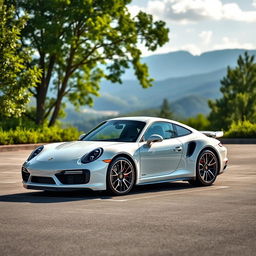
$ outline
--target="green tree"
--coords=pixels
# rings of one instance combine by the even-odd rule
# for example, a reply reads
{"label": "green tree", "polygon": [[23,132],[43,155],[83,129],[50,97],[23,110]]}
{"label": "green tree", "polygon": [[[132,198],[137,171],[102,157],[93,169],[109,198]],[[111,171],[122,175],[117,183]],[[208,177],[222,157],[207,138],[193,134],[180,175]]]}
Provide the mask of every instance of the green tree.
{"label": "green tree", "polygon": [[201,130],[206,130],[211,129],[210,123],[206,116],[202,114],[199,114],[194,117],[191,117],[184,121],[187,125],[193,127],[195,129],[199,130],[203,131]]}
{"label": "green tree", "polygon": [[141,51],[138,45],[142,43],[146,49],[153,51],[168,41],[168,31],[163,21],[153,21],[152,15],[140,12],[133,18],[129,12],[127,6],[132,0],[83,0],[78,1],[64,0],[16,0],[18,14],[26,12],[30,18],[26,27],[23,31],[24,47],[30,44],[37,53],[34,57],[34,61],[42,70],[42,80],[31,90],[36,100],[36,123],[40,124],[49,118],[49,126],[54,125],[59,114],[65,98],[78,108],[81,105],[93,105],[93,95],[98,96],[100,80],[105,79],[115,83],[121,83],[121,76],[130,65],[134,68],[134,72],[143,88],[151,86],[153,81],[150,77],[147,66],[141,62]]}
{"label": "green tree", "polygon": [[169,103],[167,99],[164,99],[163,101],[159,115],[160,117],[168,119],[172,119],[173,118],[173,114],[170,110],[170,108]]}
{"label": "green tree", "polygon": [[215,101],[209,101],[209,105],[211,109],[211,112],[209,118],[214,127],[219,129],[221,128],[225,129],[225,130],[229,128],[232,122],[236,122],[248,120],[251,122],[256,122],[256,64],[254,61],[254,56],[249,56],[247,52],[245,52],[244,56],[239,56],[237,63],[237,67],[233,68],[228,67],[227,71],[227,75],[221,81],[221,86],[220,90],[222,93],[222,98],[218,99]]}
{"label": "green tree", "polygon": [[6,5],[0,4],[0,76],[0,106],[2,118],[7,117],[18,117],[25,111],[27,103],[29,102],[30,95],[28,88],[35,86],[40,74],[39,70],[35,67],[31,68],[26,65],[30,62],[30,53],[28,48],[24,48],[23,51],[20,51],[21,44],[20,43],[20,32],[26,22],[26,17],[22,15],[19,19],[15,19],[15,10],[11,5],[8,9]]}

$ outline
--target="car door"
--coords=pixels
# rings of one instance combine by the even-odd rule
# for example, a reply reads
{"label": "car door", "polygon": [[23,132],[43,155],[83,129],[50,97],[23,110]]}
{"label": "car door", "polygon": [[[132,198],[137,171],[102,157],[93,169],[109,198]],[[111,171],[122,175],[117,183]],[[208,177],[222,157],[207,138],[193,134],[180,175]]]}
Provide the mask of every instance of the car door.
{"label": "car door", "polygon": [[[180,162],[183,151],[182,145],[180,141],[176,138],[176,133],[172,124],[168,122],[154,122],[146,131],[143,137],[143,142],[140,142],[139,153],[140,151],[140,161],[141,179],[160,176],[167,176],[176,170]],[[157,134],[163,137],[163,141],[159,142],[155,142],[150,145],[147,144],[147,140],[152,134]]]}

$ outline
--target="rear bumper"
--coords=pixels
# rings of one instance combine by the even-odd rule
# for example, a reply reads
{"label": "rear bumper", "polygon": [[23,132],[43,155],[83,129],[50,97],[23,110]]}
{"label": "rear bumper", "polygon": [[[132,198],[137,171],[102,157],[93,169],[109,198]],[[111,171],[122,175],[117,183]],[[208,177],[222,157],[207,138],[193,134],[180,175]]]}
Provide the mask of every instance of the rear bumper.
{"label": "rear bumper", "polygon": [[228,165],[228,159],[226,158],[223,162],[222,166],[224,167],[220,170],[219,174],[221,174],[225,172]]}
{"label": "rear bumper", "polygon": [[219,148],[220,158],[219,157],[220,163],[220,169],[219,174],[221,174],[225,172],[227,168],[228,162],[227,152],[227,148],[223,146],[221,147],[217,147]]}

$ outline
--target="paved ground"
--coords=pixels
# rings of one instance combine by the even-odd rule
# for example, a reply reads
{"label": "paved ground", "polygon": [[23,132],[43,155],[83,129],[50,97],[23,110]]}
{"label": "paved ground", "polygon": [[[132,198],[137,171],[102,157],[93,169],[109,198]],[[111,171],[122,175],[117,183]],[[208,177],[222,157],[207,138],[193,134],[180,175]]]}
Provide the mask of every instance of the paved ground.
{"label": "paved ground", "polygon": [[122,197],[109,197],[103,193],[76,192],[71,194],[63,193],[48,194],[43,192],[27,191],[22,188],[20,178],[20,166],[30,151],[0,152],[0,255],[128,255],[244,255],[255,255],[256,245],[256,145],[228,145],[230,162],[228,170],[225,174],[219,176],[214,186],[206,188],[194,188],[184,182],[150,186],[139,187],[132,194]]}

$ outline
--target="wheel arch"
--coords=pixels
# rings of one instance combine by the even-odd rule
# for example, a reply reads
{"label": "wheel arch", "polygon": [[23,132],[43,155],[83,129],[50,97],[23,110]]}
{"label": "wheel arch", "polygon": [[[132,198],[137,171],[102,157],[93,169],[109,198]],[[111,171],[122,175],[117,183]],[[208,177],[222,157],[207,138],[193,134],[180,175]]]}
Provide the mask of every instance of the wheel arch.
{"label": "wheel arch", "polygon": [[135,185],[137,184],[138,170],[137,166],[134,160],[129,154],[124,153],[120,153],[114,156],[109,164],[110,167],[110,165],[116,158],[120,157],[124,157],[131,161],[132,164],[134,168],[135,172],[135,182],[134,186]]}
{"label": "wheel arch", "polygon": [[206,145],[199,153],[197,157],[196,163],[197,163],[199,155],[205,150],[209,150],[213,152],[216,156],[218,163],[218,167],[219,167],[217,176],[219,174],[221,167],[221,163],[219,154],[217,150],[213,147],[209,145]]}

